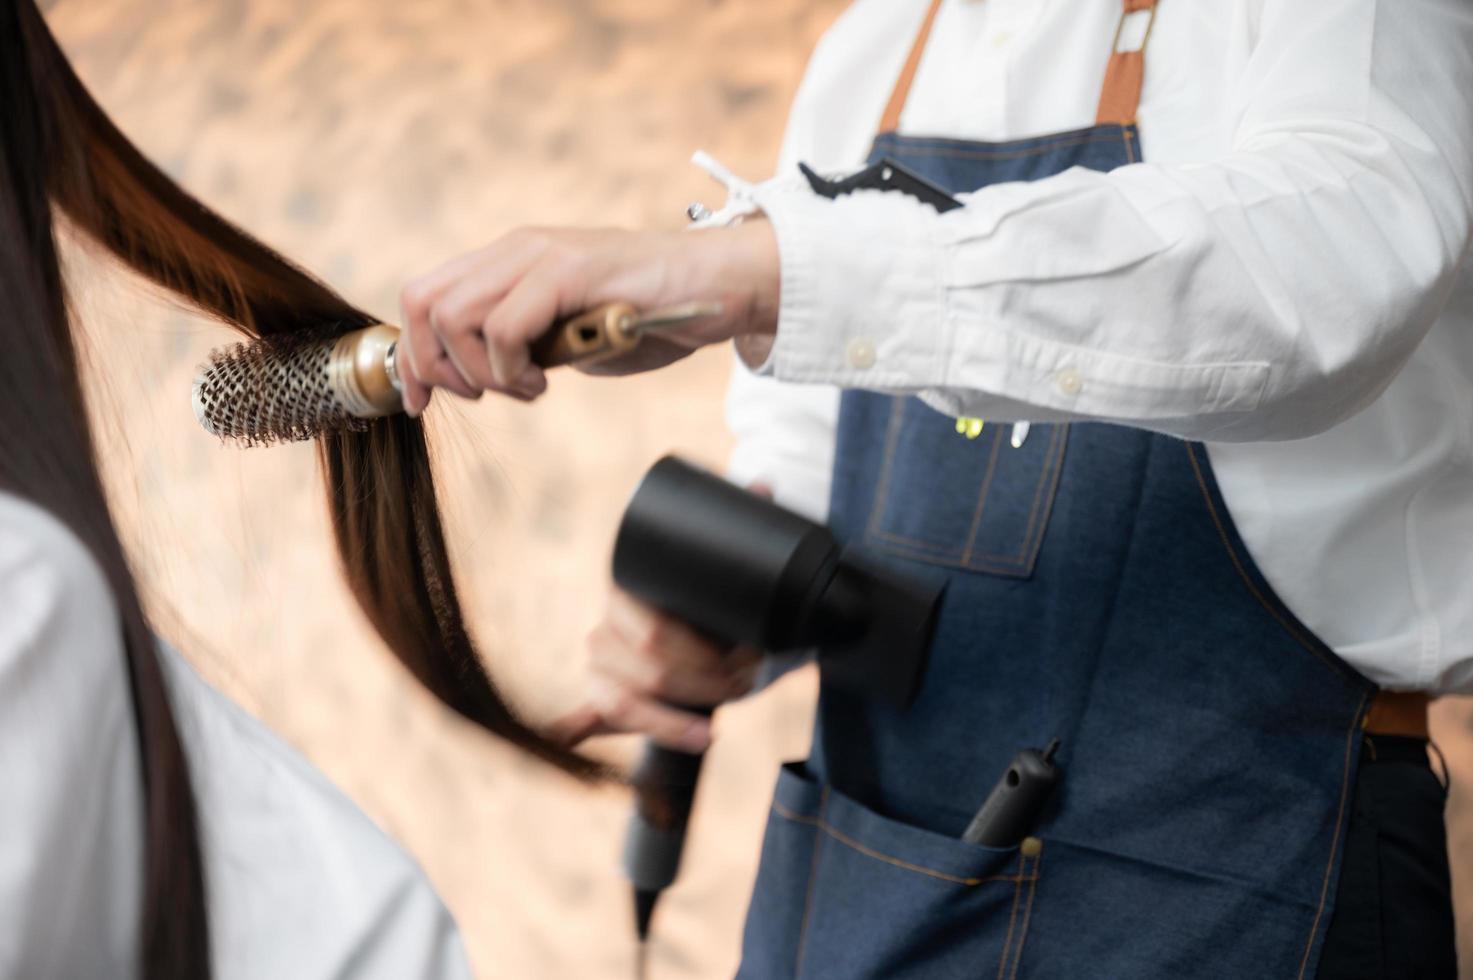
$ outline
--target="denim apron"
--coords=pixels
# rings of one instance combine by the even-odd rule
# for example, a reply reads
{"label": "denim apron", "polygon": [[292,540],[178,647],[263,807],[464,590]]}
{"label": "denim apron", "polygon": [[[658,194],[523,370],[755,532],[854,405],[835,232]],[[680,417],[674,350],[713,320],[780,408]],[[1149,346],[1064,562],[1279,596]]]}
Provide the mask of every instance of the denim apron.
{"label": "denim apron", "polygon": [[[1233,527],[1202,445],[1098,422],[1035,426],[1015,449],[1008,425],[987,424],[977,437],[917,400],[849,390],[842,398],[830,522],[843,540],[885,560],[949,580],[929,664],[918,700],[903,711],[822,683],[812,758],[780,773],[745,931],[740,978],[1105,978],[1313,978],[1334,895],[1363,716],[1375,687],[1338,658],[1276,598]],[[1004,181],[1034,180],[1077,166],[1105,171],[1141,160],[1136,119],[1144,51],[1113,53],[1095,127],[1001,144],[897,135],[894,127],[940,0],[935,0],[872,149],[957,194]],[[959,840],[971,817],[1021,748],[1042,746],[1058,737],[1062,783],[1032,835],[1015,848],[989,849]],[[1154,16],[1154,0],[1125,0],[1125,16]]]}

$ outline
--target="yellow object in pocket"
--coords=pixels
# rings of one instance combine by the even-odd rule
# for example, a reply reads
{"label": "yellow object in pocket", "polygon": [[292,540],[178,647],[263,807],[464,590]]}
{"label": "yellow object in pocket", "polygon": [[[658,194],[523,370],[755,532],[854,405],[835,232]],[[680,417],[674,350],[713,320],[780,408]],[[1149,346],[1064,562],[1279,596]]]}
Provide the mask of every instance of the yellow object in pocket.
{"label": "yellow object in pocket", "polygon": [[978,438],[982,433],[985,423],[983,419],[971,417],[957,417],[956,422],[956,433],[965,435],[969,440]]}

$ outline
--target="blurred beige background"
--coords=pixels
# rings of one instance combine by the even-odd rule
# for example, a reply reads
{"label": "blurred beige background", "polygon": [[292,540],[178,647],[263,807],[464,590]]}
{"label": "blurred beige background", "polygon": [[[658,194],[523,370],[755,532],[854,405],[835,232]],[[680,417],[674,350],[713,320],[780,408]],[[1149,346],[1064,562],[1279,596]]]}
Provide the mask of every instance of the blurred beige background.
{"label": "blurred beige background", "polygon": [[[806,55],[843,0],[415,0],[58,0],[48,15],[80,72],[128,134],[190,189],[333,283],[355,301],[392,320],[403,279],[519,224],[680,225],[689,200],[722,201],[720,189],[684,161],[702,147],[747,177],[767,174]],[[308,755],[420,859],[462,926],[478,975],[489,978],[632,977],[629,898],[616,866],[626,802],[617,791],[588,792],[513,755],[431,705],[375,643],[338,581],[310,447],[243,452],[221,447],[194,426],[186,398],[193,367],[226,331],[176,311],[78,256],[74,273],[97,359],[110,373],[98,412],[109,425],[115,491],[158,618],[205,673]],[[497,674],[533,718],[549,718],[578,699],[583,636],[601,607],[611,537],[625,496],[652,460],[670,450],[719,466],[730,445],[720,418],[729,355],[713,349],[656,376],[615,383],[561,375],[534,409],[500,401],[436,406],[431,415],[462,589]],[[651,978],[731,976],[771,783],[780,760],[804,753],[814,680],[804,674],[723,713],[681,882],[660,907]],[[1456,779],[1451,830],[1455,867],[1473,838],[1466,787],[1473,784],[1468,706],[1442,703],[1436,721]],[[601,751],[626,761],[634,745],[614,739]]]}

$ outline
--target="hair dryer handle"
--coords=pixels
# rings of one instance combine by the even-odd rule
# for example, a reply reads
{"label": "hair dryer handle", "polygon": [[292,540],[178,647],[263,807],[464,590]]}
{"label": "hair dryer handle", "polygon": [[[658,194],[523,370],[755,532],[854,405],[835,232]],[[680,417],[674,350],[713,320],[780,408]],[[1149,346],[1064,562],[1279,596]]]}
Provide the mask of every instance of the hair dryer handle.
{"label": "hair dryer handle", "polygon": [[623,856],[625,872],[636,891],[652,897],[672,884],[678,874],[689,817],[705,753],[680,752],[647,740],[643,756],[632,777],[637,802],[628,827]]}

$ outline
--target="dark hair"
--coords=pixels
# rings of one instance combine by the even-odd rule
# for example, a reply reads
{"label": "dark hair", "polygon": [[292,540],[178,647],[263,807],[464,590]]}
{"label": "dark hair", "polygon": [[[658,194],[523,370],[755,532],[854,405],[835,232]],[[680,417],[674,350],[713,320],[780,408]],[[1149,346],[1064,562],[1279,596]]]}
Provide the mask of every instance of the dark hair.
{"label": "dark hair", "polygon": [[[152,639],[98,476],[54,236],[52,208],[136,272],[244,334],[262,337],[345,332],[374,321],[337,294],[197,201],[141,155],[102,112],[69,65],[32,0],[0,0],[0,294],[4,338],[0,374],[0,488],[45,506],[87,545],[105,572],[120,612],[145,787],[145,890],[140,938],[143,974],[151,978],[208,977],[209,953],[197,820],[185,762]],[[469,637],[455,588],[437,506],[425,432],[418,421],[400,415],[375,421],[365,432],[329,434],[319,441],[336,541],[346,578],[361,608],[396,657],[443,703],[498,736],[569,772],[588,778],[604,774],[601,767],[541,737],[519,721],[500,698]]]}

